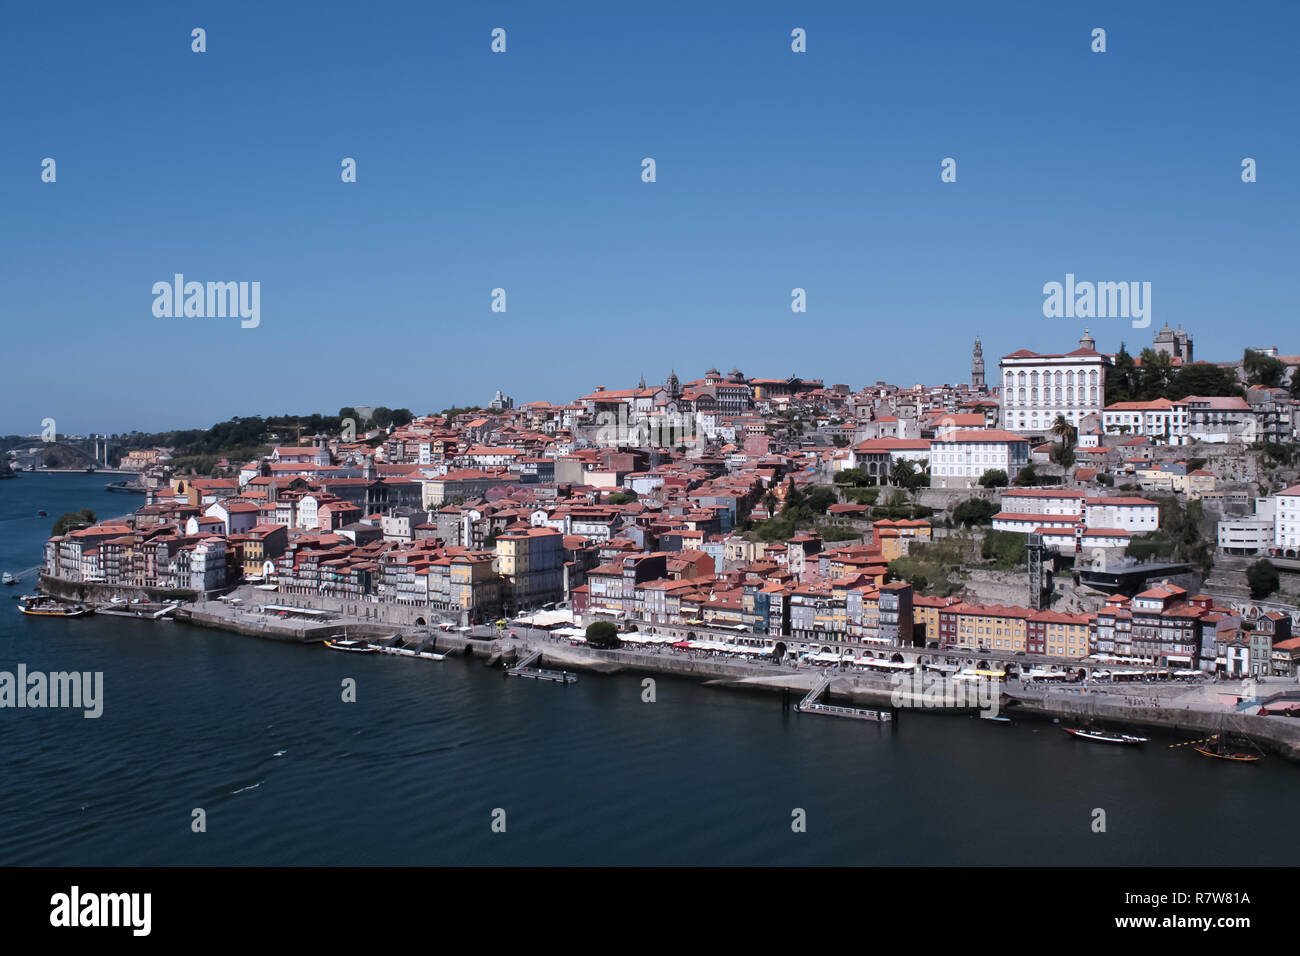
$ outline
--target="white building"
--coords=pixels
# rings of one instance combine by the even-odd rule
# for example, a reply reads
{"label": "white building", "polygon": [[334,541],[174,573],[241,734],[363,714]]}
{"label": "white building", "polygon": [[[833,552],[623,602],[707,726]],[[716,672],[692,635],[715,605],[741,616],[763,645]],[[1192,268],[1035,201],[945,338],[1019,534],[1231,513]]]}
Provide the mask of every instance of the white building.
{"label": "white building", "polygon": [[1121,529],[1073,529],[1064,531],[1056,528],[1047,528],[1043,530],[1043,543],[1064,553],[1094,549],[1126,549],[1131,541],[1130,533]]}
{"label": "white building", "polygon": [[1029,447],[1027,439],[1002,430],[990,429],[952,431],[931,442],[930,457],[931,487],[954,488],[967,488],[976,486],[979,480],[988,470],[1002,470],[1011,479],[1028,463]]}
{"label": "white building", "polygon": [[1003,510],[1008,512],[1039,515],[1068,516],[1078,519],[1083,515],[1086,495],[1083,491],[1046,488],[1015,488],[1003,490],[1001,504]]}
{"label": "white building", "polygon": [[258,523],[259,513],[258,506],[251,501],[217,501],[204,510],[204,516],[219,518],[223,523],[224,535],[240,534],[249,530]]}
{"label": "white building", "polygon": [[225,569],[226,559],[225,542],[221,537],[213,536],[202,540],[190,550],[189,557],[190,587],[197,591],[209,591],[225,586]]}
{"label": "white building", "polygon": [[1300,553],[1300,485],[1294,485],[1276,494],[1275,527],[1274,546],[1282,556],[1293,557]]}
{"label": "white building", "polygon": [[297,527],[308,530],[316,530],[318,526],[318,509],[322,501],[314,493],[303,496],[298,502],[297,513]]}
{"label": "white building", "polygon": [[1081,534],[1080,547],[1127,547],[1131,534],[1155,531],[1159,526],[1159,505],[1149,500],[1135,497],[1085,498],[1083,493],[1051,489],[1014,489],[1003,494],[1001,512],[993,517],[993,530],[1023,533],[1043,532],[1047,543],[1057,547],[1067,537],[1072,545],[1076,534]]}
{"label": "white building", "polygon": [[1272,498],[1254,499],[1254,516],[1228,516],[1217,522],[1217,547],[1225,553],[1239,555],[1255,555],[1267,553],[1274,544],[1276,529],[1276,500]]}
{"label": "white building", "polygon": [[1145,436],[1164,444],[1187,444],[1189,432],[1189,413],[1186,401],[1175,402],[1163,398],[1147,402],[1124,402],[1111,404],[1102,411],[1103,426],[1106,433],[1130,436]]}
{"label": "white building", "polygon": [[1182,401],[1188,407],[1188,435],[1194,441],[1224,443],[1231,442],[1252,443],[1260,439],[1257,418],[1247,401],[1240,397],[1211,397],[1189,396]]}
{"label": "white building", "polygon": [[1095,351],[1095,341],[1086,330],[1077,350],[1063,354],[1041,354],[1023,349],[1004,356],[1000,362],[1001,388],[1001,421],[1003,428],[1013,432],[1046,434],[1059,415],[1075,427],[1089,414],[1101,415],[1104,401],[1106,369],[1110,363],[1109,357]]}
{"label": "white building", "polygon": [[1148,533],[1159,529],[1159,506],[1151,500],[1135,497],[1086,498],[1084,518],[1086,526],[1091,529],[1121,529],[1135,533]]}

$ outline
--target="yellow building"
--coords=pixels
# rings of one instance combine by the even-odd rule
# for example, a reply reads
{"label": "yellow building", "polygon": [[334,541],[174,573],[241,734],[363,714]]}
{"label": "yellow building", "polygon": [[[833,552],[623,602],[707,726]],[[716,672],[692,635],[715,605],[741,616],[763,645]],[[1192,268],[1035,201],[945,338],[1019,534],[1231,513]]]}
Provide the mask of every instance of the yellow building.
{"label": "yellow building", "polygon": [[913,607],[914,623],[923,625],[926,643],[939,642],[940,628],[940,610],[959,603],[959,599],[952,597],[939,597],[920,595],[915,595],[913,599]]}
{"label": "yellow building", "polygon": [[887,563],[906,554],[912,541],[929,542],[932,537],[932,528],[929,522],[920,519],[910,520],[906,519],[900,520],[881,519],[873,523],[872,528],[874,545],[881,550],[883,560]]}
{"label": "yellow building", "polygon": [[958,604],[940,610],[940,640],[947,644],[975,649],[984,648],[991,650],[1016,652],[1027,650],[1027,619],[1033,612],[1027,608],[1015,607]]}
{"label": "yellow building", "polygon": [[1033,614],[1029,620],[1029,650],[1033,653],[1055,657],[1082,658],[1090,655],[1090,615],[1070,614],[1045,610]]}

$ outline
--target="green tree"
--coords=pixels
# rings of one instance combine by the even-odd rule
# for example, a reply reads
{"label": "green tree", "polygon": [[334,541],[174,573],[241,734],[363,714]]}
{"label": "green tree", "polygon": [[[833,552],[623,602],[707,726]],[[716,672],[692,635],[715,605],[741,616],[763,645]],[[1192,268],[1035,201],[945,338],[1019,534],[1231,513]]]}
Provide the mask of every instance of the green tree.
{"label": "green tree", "polygon": [[1063,445],[1073,447],[1075,443],[1077,435],[1077,430],[1062,414],[1058,414],[1051,428],[1051,433],[1061,441]]}
{"label": "green tree", "polygon": [[1112,368],[1107,372],[1105,384],[1105,401],[1106,405],[1133,400],[1137,390],[1137,368],[1133,358],[1126,350],[1125,343],[1121,343],[1120,350],[1114,357]]}
{"label": "green tree", "polygon": [[1252,598],[1261,599],[1276,591],[1280,585],[1279,573],[1274,565],[1266,559],[1262,559],[1247,567],[1246,575]]}
{"label": "green tree", "polygon": [[1168,390],[1164,396],[1172,401],[1179,401],[1191,395],[1213,397],[1240,396],[1243,392],[1231,371],[1209,363],[1201,362],[1182,366],[1178,369]]}
{"label": "green tree", "polygon": [[585,634],[586,640],[589,646],[605,649],[617,648],[621,646],[617,628],[612,622],[604,621],[596,621],[587,626]]}
{"label": "green tree", "polygon": [[1158,352],[1151,348],[1144,348],[1142,352],[1138,378],[1139,384],[1136,401],[1151,401],[1165,397],[1173,380],[1175,371],[1170,354],[1163,352]]}
{"label": "green tree", "polygon": [[970,498],[961,502],[954,508],[953,517],[954,522],[965,525],[981,524],[988,523],[1000,510],[998,505],[994,502],[976,498]]}
{"label": "green tree", "polygon": [[825,515],[830,506],[836,503],[838,498],[833,488],[825,485],[816,485],[809,489],[805,501],[805,507],[808,513],[808,517]]}
{"label": "green tree", "polygon": [[1261,385],[1271,388],[1280,386],[1284,383],[1287,367],[1282,361],[1265,353],[1247,349],[1243,356],[1243,367],[1247,377],[1247,381],[1252,385]]}
{"label": "green tree", "polygon": [[985,535],[981,547],[981,553],[984,558],[993,561],[999,570],[1010,570],[1026,564],[1027,545],[1028,535],[1017,532],[989,530]]}
{"label": "green tree", "polygon": [[1037,484],[1039,480],[1035,465],[1031,463],[1024,466],[1018,471],[1015,482],[1019,486],[1033,486]]}
{"label": "green tree", "polygon": [[60,536],[70,531],[94,525],[98,519],[95,514],[89,507],[76,512],[68,512],[57,519],[53,527],[52,536]]}

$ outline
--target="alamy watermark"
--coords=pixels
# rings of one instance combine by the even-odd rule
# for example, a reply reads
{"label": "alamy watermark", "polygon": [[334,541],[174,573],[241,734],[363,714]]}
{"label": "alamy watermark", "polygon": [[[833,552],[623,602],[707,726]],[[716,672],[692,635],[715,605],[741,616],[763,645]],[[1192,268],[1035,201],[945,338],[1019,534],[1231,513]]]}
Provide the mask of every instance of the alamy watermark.
{"label": "alamy watermark", "polygon": [[1043,313],[1046,318],[1113,318],[1132,319],[1132,328],[1147,328],[1151,323],[1151,282],[1106,282],[1076,281],[1074,274],[1068,273],[1064,283],[1049,281],[1041,288],[1044,295]]}
{"label": "alamy watermark", "polygon": [[72,885],[68,893],[57,893],[51,896],[50,925],[57,928],[108,927],[130,928],[134,936],[148,936],[151,931],[151,893],[103,893],[83,892],[78,885]]}
{"label": "alamy watermark", "polygon": [[179,317],[210,318],[240,317],[242,328],[256,328],[260,323],[260,281],[220,282],[185,282],[183,274],[175,274],[172,282],[160,281],[153,284],[152,293],[155,297],[152,309],[154,317],[165,318]]}
{"label": "alamy watermark", "polygon": [[100,717],[103,711],[103,672],[55,672],[27,671],[27,664],[19,663],[16,672],[0,671],[0,708],[32,709],[59,708],[84,709],[83,718],[93,719]]}
{"label": "alamy watermark", "polygon": [[983,717],[994,717],[998,715],[1001,690],[999,684],[991,679],[977,678],[966,680],[954,680],[933,672],[908,671],[891,675],[891,706],[896,708],[959,709],[978,709]]}
{"label": "alamy watermark", "polygon": [[604,411],[596,415],[597,430],[596,442],[607,447],[645,447],[663,449],[686,447],[688,453],[702,454],[705,442],[694,415],[689,413],[666,413],[634,418],[630,416],[626,405],[620,405],[618,412]]}

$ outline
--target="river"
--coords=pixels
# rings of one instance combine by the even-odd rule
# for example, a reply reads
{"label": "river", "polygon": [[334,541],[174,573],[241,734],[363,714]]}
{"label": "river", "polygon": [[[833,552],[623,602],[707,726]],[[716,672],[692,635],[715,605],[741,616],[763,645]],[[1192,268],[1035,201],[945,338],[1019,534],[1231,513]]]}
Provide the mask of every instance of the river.
{"label": "river", "polygon": [[[1291,825],[1300,768],[1274,757],[1246,766],[1202,758],[1171,735],[1134,748],[1080,742],[1044,720],[1005,724],[905,711],[894,726],[782,712],[778,697],[705,688],[686,680],[657,677],[655,702],[643,702],[640,677],[583,675],[571,686],[506,679],[474,658],[435,662],[343,654],[161,622],[102,617],[74,620],[28,618],[0,606],[0,670],[103,672],[103,715],[89,720],[78,710],[0,708],[0,865],[675,864],[1235,865],[1292,864],[1300,853],[1300,837]],[[104,475],[27,475],[0,483],[0,568],[15,571],[37,565],[53,521],[65,511],[91,507],[102,519],[138,507],[143,498],[104,492]],[[356,702],[341,700],[346,678],[356,681]],[[206,832],[191,830],[196,808],[204,811]],[[1095,810],[1105,811],[1105,832],[1094,832]],[[797,809],[804,812],[806,832],[792,829]]]}

